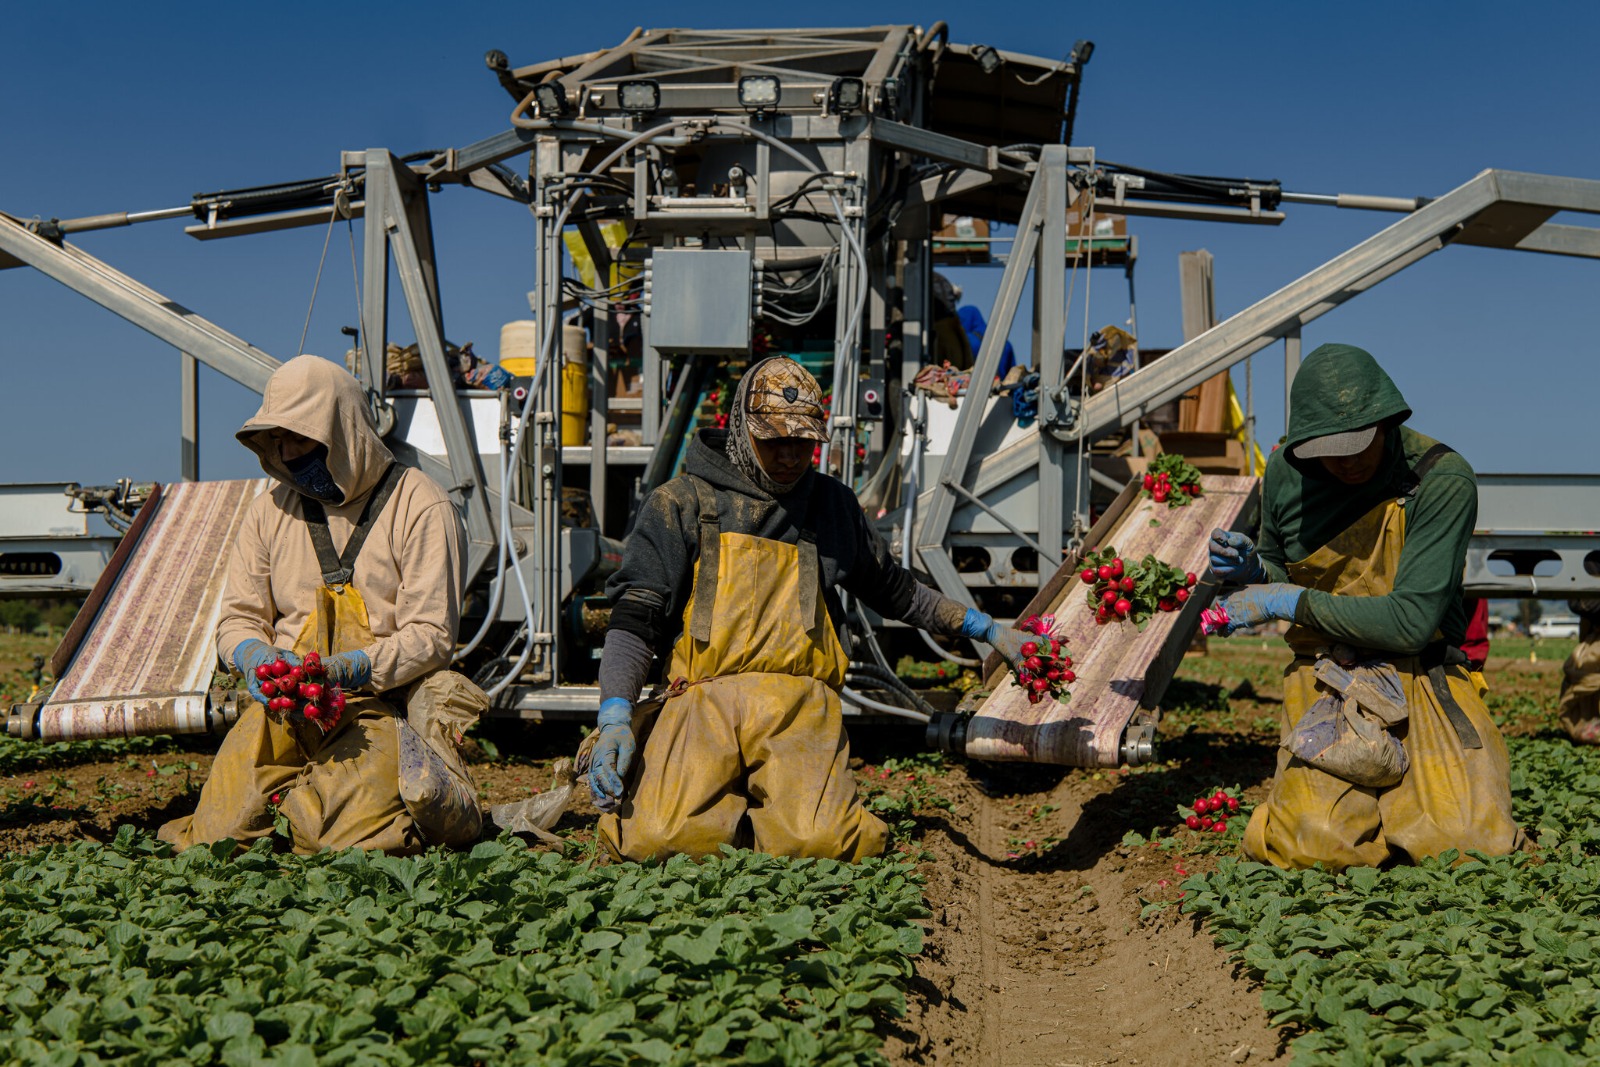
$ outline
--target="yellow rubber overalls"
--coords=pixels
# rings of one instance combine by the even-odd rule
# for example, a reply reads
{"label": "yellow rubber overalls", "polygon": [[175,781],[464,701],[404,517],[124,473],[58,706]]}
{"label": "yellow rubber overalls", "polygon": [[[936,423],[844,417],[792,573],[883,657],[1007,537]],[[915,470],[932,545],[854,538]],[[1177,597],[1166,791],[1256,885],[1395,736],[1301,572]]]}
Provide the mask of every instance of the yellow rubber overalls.
{"label": "yellow rubber overalls", "polygon": [[[157,835],[180,849],[228,838],[244,844],[267,835],[273,830],[275,793],[292,829],[294,852],[305,854],[354,846],[404,855],[420,851],[425,845],[399,794],[399,711],[376,696],[349,694],[343,716],[325,736],[318,725],[297,717],[279,723],[253,700],[224,739],[202,791],[195,815],[165,823]],[[361,543],[399,479],[401,468],[395,464],[374,491],[341,557],[331,560],[325,515],[315,501],[304,500],[306,517],[325,575],[315,608],[294,643],[293,651],[301,657],[314,649],[324,657],[368,647],[374,642],[364,601],[350,580]]]}
{"label": "yellow rubber overalls", "polygon": [[722,532],[711,487],[695,478],[700,514],[700,549],[682,633],[673,650],[668,677],[689,684],[667,701],[646,734],[621,811],[600,817],[600,839],[615,857],[642,860],[681,854],[702,857],[729,843],[776,855],[837,858],[852,861],[881,854],[886,844],[886,825],[862,806],[856,791],[838,697],[848,663],[822,598],[816,544],[804,538],[797,546],[744,534]]}
{"label": "yellow rubber overalls", "polygon": [[1563,665],[1563,677],[1558,706],[1562,726],[1574,741],[1584,744],[1600,744],[1600,626],[1586,618],[1581,623],[1579,641]]}
{"label": "yellow rubber overalls", "polygon": [[[1377,789],[1357,786],[1310,766],[1281,748],[1271,794],[1254,812],[1245,832],[1244,851],[1249,858],[1288,868],[1302,868],[1320,862],[1333,869],[1413,861],[1451,848],[1503,855],[1521,847],[1522,834],[1511,813],[1508,758],[1505,745],[1464,665],[1429,663],[1415,656],[1391,659],[1405,686],[1409,720],[1393,730],[1405,746],[1411,766],[1398,785]],[[1286,566],[1291,583],[1346,596],[1383,596],[1392,592],[1405,537],[1405,498],[1382,503],[1305,559]],[[1281,737],[1286,742],[1293,726],[1321,695],[1313,669],[1317,650],[1335,644],[1334,639],[1299,624],[1290,629],[1286,639],[1297,656],[1285,671]]]}

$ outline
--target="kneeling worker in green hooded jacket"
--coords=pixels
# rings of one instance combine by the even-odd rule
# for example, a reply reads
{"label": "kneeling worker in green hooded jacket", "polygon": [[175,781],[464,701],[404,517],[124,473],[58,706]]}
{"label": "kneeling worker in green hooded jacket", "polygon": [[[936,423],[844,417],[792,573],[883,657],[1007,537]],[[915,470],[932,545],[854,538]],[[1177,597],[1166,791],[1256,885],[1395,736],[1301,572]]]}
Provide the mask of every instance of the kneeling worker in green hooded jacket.
{"label": "kneeling worker in green hooded jacket", "polygon": [[[880,854],[885,846],[885,825],[861,805],[851,773],[839,697],[848,661],[839,633],[842,589],[878,613],[942,635],[960,634],[988,643],[1014,663],[1026,636],[921,584],[893,559],[847,485],[812,469],[813,449],[828,438],[821,392],[814,378],[793,360],[769,357],[747,371],[734,397],[728,430],[702,430],[688,447],[685,473],[655,490],[644,503],[607,592],[613,605],[600,670],[601,710],[590,779],[604,843],[615,856],[641,860],[677,854],[706,855],[729,843],[774,854],[855,860]],[[657,651],[669,645],[671,693],[654,719],[635,722],[635,707]]]}
{"label": "kneeling worker in green hooded jacket", "polygon": [[[1466,626],[1461,587],[1465,554],[1478,508],[1475,475],[1463,456],[1404,425],[1412,412],[1392,380],[1365,350],[1330,343],[1308,355],[1293,383],[1288,436],[1267,464],[1259,546],[1240,533],[1213,532],[1210,566],[1221,580],[1247,586],[1221,601],[1231,619],[1226,634],[1275,619],[1291,622],[1286,638],[1296,657],[1285,672],[1281,751],[1271,792],[1249,820],[1243,850],[1254,859],[1296,869],[1320,862],[1334,869],[1413,861],[1452,849],[1502,855],[1519,847],[1523,837],[1511,815],[1507,750],[1457,650]],[[1388,727],[1384,741],[1396,749],[1387,785],[1360,784],[1298,757],[1289,746],[1306,735],[1302,717],[1332,692],[1314,673],[1319,657],[1364,667],[1372,677],[1388,680],[1406,717]],[[1351,734],[1350,718],[1335,715],[1328,730]]]}

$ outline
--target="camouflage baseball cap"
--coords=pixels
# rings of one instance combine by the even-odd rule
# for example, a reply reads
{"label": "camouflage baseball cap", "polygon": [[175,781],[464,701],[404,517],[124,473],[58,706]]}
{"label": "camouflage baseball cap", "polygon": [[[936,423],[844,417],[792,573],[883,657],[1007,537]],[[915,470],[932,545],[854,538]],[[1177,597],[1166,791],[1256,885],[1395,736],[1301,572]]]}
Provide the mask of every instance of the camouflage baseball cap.
{"label": "camouflage baseball cap", "polygon": [[748,428],[753,437],[760,439],[790,437],[824,441],[828,440],[826,429],[827,416],[822,403],[821,389],[814,377],[795,361],[780,356],[765,361],[754,370],[747,394]]}

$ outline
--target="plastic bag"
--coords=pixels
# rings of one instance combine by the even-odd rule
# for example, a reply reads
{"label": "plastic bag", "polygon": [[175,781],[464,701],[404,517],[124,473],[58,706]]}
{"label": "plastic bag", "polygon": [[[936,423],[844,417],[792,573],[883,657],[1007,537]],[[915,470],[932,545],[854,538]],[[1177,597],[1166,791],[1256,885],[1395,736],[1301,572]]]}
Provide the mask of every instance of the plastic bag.
{"label": "plastic bag", "polygon": [[482,814],[477,801],[477,790],[460,752],[464,731],[476,722],[489,703],[487,695],[462,674],[440,670],[413,683],[406,697],[406,717],[399,725],[399,782],[401,798],[423,836],[430,844],[454,846],[476,841],[482,832]]}
{"label": "plastic bag", "polygon": [[564,758],[556,761],[553,767],[553,783],[550,789],[527,799],[491,807],[487,813],[490,824],[497,829],[530,834],[548,843],[560,844],[562,839],[550,832],[570,805],[576,779],[572,760]]}

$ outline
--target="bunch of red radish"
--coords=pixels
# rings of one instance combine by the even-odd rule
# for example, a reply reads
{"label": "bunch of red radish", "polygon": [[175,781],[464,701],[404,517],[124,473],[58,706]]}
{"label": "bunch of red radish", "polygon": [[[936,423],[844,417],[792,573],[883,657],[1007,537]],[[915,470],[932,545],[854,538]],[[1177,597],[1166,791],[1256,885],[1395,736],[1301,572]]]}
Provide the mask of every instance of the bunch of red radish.
{"label": "bunch of red radish", "polygon": [[1173,484],[1168,474],[1162,473],[1153,475],[1148,473],[1143,476],[1143,488],[1151,493],[1152,499],[1158,504],[1168,503],[1175,490],[1184,494],[1186,498],[1193,498],[1200,495],[1199,483],[1190,483],[1178,486]]}
{"label": "bunch of red radish", "polygon": [[1213,795],[1197,797],[1189,808],[1179,807],[1180,816],[1186,828],[1203,832],[1224,833],[1228,828],[1228,817],[1239,810],[1241,800],[1222,789],[1218,789]]}
{"label": "bunch of red radish", "polygon": [[1163,453],[1152,461],[1142,479],[1142,489],[1158,504],[1167,504],[1171,507],[1183,506],[1201,495],[1201,472],[1180,455],[1173,453]]}
{"label": "bunch of red radish", "polygon": [[258,666],[255,671],[260,690],[268,698],[267,711],[280,716],[295,712],[317,724],[325,733],[339,721],[346,707],[346,697],[340,686],[325,684],[326,672],[317,651],[307,653],[300,665],[292,665],[280,655],[274,662]]}
{"label": "bunch of red radish", "polygon": [[1157,613],[1177,611],[1187,600],[1198,577],[1192,572],[1182,572],[1150,555],[1131,567],[1111,547],[1084,555],[1080,579],[1089,586],[1088,603],[1095,613],[1097,623],[1102,625],[1131,618],[1138,625]]}
{"label": "bunch of red radish", "polygon": [[1054,700],[1062,700],[1070,695],[1067,688],[1076,678],[1071,657],[1063,653],[1065,640],[1053,634],[1054,617],[1033,615],[1020,622],[1018,628],[1037,639],[1025,641],[1020,647],[1023,659],[1016,671],[1017,685],[1026,692],[1030,703],[1036,704],[1048,696]]}

